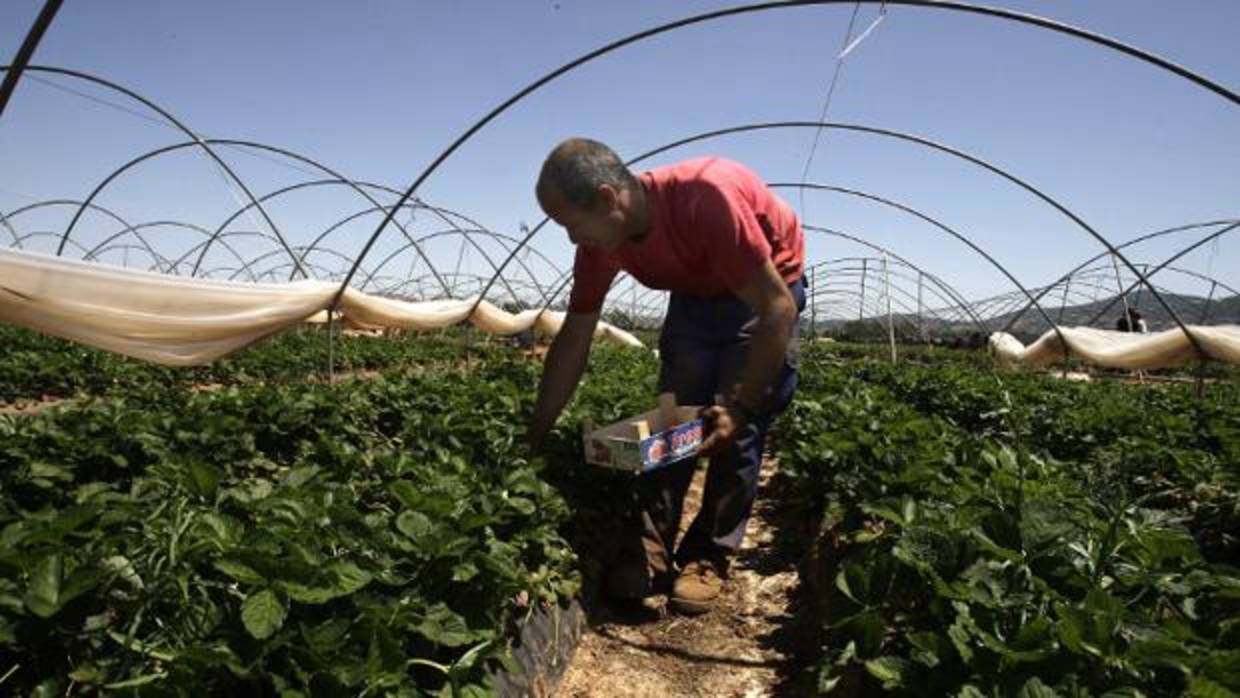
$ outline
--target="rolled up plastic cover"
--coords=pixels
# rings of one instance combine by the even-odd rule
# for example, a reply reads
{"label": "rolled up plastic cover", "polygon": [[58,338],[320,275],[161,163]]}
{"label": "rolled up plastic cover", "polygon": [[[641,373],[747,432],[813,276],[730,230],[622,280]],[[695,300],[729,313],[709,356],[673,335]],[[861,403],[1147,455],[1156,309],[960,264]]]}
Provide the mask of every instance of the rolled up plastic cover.
{"label": "rolled up plastic cover", "polygon": [[1205,358],[1233,364],[1240,363],[1240,325],[1202,326],[1190,325],[1186,328],[1201,347],[1200,354],[1186,333],[1178,328],[1148,334],[1124,332],[1083,327],[1059,327],[1063,337],[1053,330],[1049,330],[1027,347],[1009,333],[996,332],[989,337],[989,346],[1000,363],[1011,365],[1019,364],[1041,366],[1063,359],[1065,354],[1101,367],[1129,370],[1154,369],[1177,366],[1198,358]]}
{"label": "rolled up plastic cover", "polygon": [[[159,364],[181,366],[206,364],[269,336],[308,322],[324,322],[339,285],[334,282],[307,280],[284,283],[250,283],[191,278],[110,266],[25,251],[0,250],[0,321]],[[354,328],[394,328],[422,331],[438,329],[467,321],[487,333],[509,335],[533,329],[554,335],[563,323],[564,313],[532,310],[511,314],[486,301],[473,298],[411,302],[375,296],[350,288],[342,296],[335,312]],[[644,346],[634,335],[601,322],[594,336],[631,346]]]}

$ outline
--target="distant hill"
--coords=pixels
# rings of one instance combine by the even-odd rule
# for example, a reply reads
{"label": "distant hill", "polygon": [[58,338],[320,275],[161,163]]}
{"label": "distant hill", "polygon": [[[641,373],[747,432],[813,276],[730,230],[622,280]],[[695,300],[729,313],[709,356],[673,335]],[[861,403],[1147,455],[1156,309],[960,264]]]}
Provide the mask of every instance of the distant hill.
{"label": "distant hill", "polygon": [[[1177,294],[1162,294],[1168,304],[1187,324],[1201,324],[1203,316],[1207,325],[1240,324],[1240,295],[1206,301],[1205,297]],[[1109,300],[1058,308],[1058,304],[1048,302],[1044,307],[1051,319],[1063,326],[1090,326],[1112,329],[1123,312],[1123,304],[1116,303],[1108,309]],[[980,330],[971,322],[949,322],[926,317],[919,319],[914,315],[894,314],[892,318],[897,335],[907,337],[916,335],[918,326],[932,337],[969,335]],[[826,333],[865,336],[886,333],[886,315],[853,320],[821,320],[816,323],[817,330]],[[1137,306],[1152,332],[1174,327],[1174,322],[1164,308],[1147,293],[1142,295]],[[1049,329],[1049,325],[1035,308],[1022,315],[1011,332],[1021,338],[1036,338]],[[1018,312],[983,319],[990,331],[1002,330]],[[1093,321],[1105,309],[1105,314]]]}

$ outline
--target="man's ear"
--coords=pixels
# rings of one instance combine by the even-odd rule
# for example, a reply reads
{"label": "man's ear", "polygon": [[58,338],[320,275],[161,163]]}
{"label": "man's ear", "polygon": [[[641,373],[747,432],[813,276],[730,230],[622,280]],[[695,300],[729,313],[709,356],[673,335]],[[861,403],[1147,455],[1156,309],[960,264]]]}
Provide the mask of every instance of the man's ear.
{"label": "man's ear", "polygon": [[605,211],[609,213],[615,210],[619,202],[619,191],[611,185],[606,183],[602,183],[597,186],[596,193],[598,202],[602,204]]}

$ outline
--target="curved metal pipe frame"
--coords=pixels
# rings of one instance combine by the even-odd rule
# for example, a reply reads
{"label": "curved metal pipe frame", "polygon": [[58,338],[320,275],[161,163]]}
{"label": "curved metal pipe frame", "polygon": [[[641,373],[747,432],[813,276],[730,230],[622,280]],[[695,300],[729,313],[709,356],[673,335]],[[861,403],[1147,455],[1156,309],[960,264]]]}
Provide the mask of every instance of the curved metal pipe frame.
{"label": "curved metal pipe frame", "polygon": [[[89,210],[98,212],[109,217],[124,228],[133,228],[131,224],[118,214],[111,210],[102,206],[88,202],[68,199],[52,199],[26,205],[14,210],[5,216],[1,216],[6,226],[13,230],[10,220],[24,214],[43,208],[55,206],[72,206],[80,209],[84,204]],[[138,236],[139,241],[148,247],[151,255],[158,255],[146,240]],[[63,247],[63,242],[55,253],[59,256]],[[78,243],[77,247],[84,249],[82,245]]]}
{"label": "curved metal pipe frame", "polygon": [[[33,232],[23,233],[17,240],[18,243],[23,243],[27,240],[45,237],[58,238],[59,233],[50,231],[39,231]],[[82,253],[86,253],[86,248],[75,241],[74,243]]]}
{"label": "curved metal pipe frame", "polygon": [[[807,295],[807,299],[815,297],[818,291],[833,291],[852,287],[848,283],[852,278],[861,278],[863,270],[859,267],[854,270],[846,270],[844,274],[837,275],[836,279],[823,284],[818,284],[819,288],[817,291],[812,291]],[[894,292],[899,295],[892,295],[893,304],[898,303],[902,312],[914,315],[920,315],[913,306],[908,305],[909,302],[916,304],[916,297],[897,284],[887,284],[888,293]],[[876,275],[882,273],[876,268],[872,271]],[[873,261],[881,264],[881,259],[874,258]],[[876,292],[873,296],[880,297],[883,295]],[[882,315],[887,311],[883,310]]]}
{"label": "curved metal pipe frame", "polygon": [[[26,70],[69,76],[111,89],[127,96],[141,103],[167,120],[188,137],[212,159],[257,207],[267,224],[287,249],[287,242],[274,222],[263,208],[258,203],[244,182],[223,159],[219,157],[206,141],[202,139],[169,112],[143,96],[117,84],[90,74],[74,70],[49,66],[29,65]],[[65,232],[66,238],[85,209],[80,209]],[[9,70],[12,66],[2,66],[0,70]],[[57,253],[58,256],[63,250],[63,242]]]}
{"label": "curved metal pipe frame", "polygon": [[[320,248],[314,252],[330,255],[343,260],[348,264],[352,264],[352,258],[334,250],[327,248]],[[251,267],[260,262],[280,253],[280,250],[275,250],[260,255],[252,259],[250,262]],[[257,278],[261,279],[271,271],[269,269],[257,274]],[[291,249],[295,252],[308,249],[304,247],[296,246]],[[319,268],[326,268],[321,265],[315,265]],[[288,267],[281,265],[279,268],[283,269]],[[300,258],[299,261],[305,261]],[[236,280],[234,278],[229,280]]]}
{"label": "curved metal pipe frame", "polygon": [[[231,237],[259,237],[269,241],[274,241],[274,237],[268,233],[261,231],[232,230],[227,232],[219,233],[208,231],[208,239],[189,248],[179,257],[172,262],[172,269],[177,270],[184,264],[188,264],[188,258],[208,243],[212,236],[223,245],[227,246],[224,240]],[[238,254],[239,259],[242,263],[242,268],[248,270],[250,262]],[[192,267],[187,275],[191,277],[199,276]],[[251,270],[250,273],[251,279],[256,280]]]}
{"label": "curved metal pipe frame", "polygon": [[[387,211],[385,207],[380,206],[362,210],[350,215],[331,225],[316,237],[305,249],[303,257],[310,252],[320,248],[319,243],[336,230],[348,223],[370,214]],[[477,231],[467,231],[457,228],[453,232],[461,233],[465,242],[473,246],[490,266],[494,272],[498,274],[498,269],[494,262],[486,252],[468,233]],[[415,246],[420,250],[420,246],[413,237],[409,235],[409,244]],[[515,297],[515,292],[504,279],[505,288]],[[429,257],[424,256],[423,258],[430,264]]]}
{"label": "curved metal pipe frame", "polygon": [[[95,251],[127,234],[133,233],[140,241],[146,241],[136,232],[142,229],[158,227],[172,227],[199,233],[209,238],[213,234],[203,227],[180,221],[166,220],[162,221],[154,221],[130,226],[106,238],[88,252],[83,259],[90,260],[94,258]],[[246,261],[234,247],[221,241],[225,248],[244,265]],[[172,274],[176,274],[176,266],[170,264],[167,268],[160,271]],[[269,235],[265,235],[268,239],[272,239]]]}
{"label": "curved metal pipe frame", "polygon": [[[913,216],[964,242],[976,251],[979,247],[972,243],[970,238],[925,213],[907,205],[864,191],[830,185],[803,182],[799,183],[776,183],[767,186],[774,188],[785,188],[808,189],[816,191],[828,191],[862,198],[895,209]],[[956,294],[963,307],[968,305],[962,296]],[[982,332],[989,332],[989,328],[982,328]],[[990,260],[993,264],[997,265],[996,261]]]}
{"label": "curved metal pipe frame", "polygon": [[[1237,291],[1225,282],[1195,271],[1173,266],[1162,267],[1161,272],[1168,272],[1185,276],[1210,284],[1216,289],[1221,288],[1231,294],[1237,294]],[[1110,270],[1102,269],[1089,269],[1079,273],[1071,278],[1074,283],[1081,280],[1096,284],[1100,287],[1105,288],[1116,281],[1115,275]],[[1176,292],[1167,287],[1159,286],[1160,290],[1169,294]],[[1118,298],[1118,288],[1111,294]]]}
{"label": "curved metal pipe frame", "polygon": [[[86,200],[87,205],[112,181],[131,168],[149,159],[168,153],[197,146],[210,150],[209,145],[221,145],[235,147],[246,147],[273,152],[309,165],[315,167],[349,185],[361,196],[377,206],[378,202],[350,180],[314,160],[288,150],[256,142],[227,139],[202,139],[191,133],[192,141],[175,144],[150,151],[132,159],[115,170],[97,185]],[[241,213],[255,207],[269,224],[281,245],[291,255],[293,251],[275,226],[259,200],[254,198],[251,192],[242,185],[251,203],[241,209]],[[64,235],[66,241],[82,212],[81,208],[66,229]],[[203,249],[195,268],[195,272],[214,240],[210,238]],[[306,276],[304,268],[294,260],[292,278],[299,272]]]}
{"label": "curved metal pipe frame", "polygon": [[[452,230],[438,231],[418,238],[416,242],[421,245],[432,239],[452,235],[460,235],[465,236],[469,233],[481,234],[495,241],[505,253],[512,250],[504,244],[505,240],[511,242],[518,242],[517,238],[485,230],[459,230]],[[397,257],[411,247],[411,243],[398,248],[387,255],[362,282],[359,287],[363,289],[367,288],[376,274]],[[526,269],[530,275],[532,284],[538,294],[544,302],[548,301],[544,288],[534,280],[532,270]],[[560,268],[534,248],[529,248],[534,252],[558,274],[563,272]],[[485,259],[491,264],[492,268],[496,268],[490,257],[484,255]],[[506,282],[511,294],[512,290],[512,279]]]}
{"label": "curved metal pipe frame", "polygon": [[[85,261],[97,261],[99,257],[110,252],[136,250],[150,255],[155,265],[146,268],[146,271],[153,271],[161,273],[166,273],[168,260],[160,255],[153,255],[149,249],[142,246],[130,243],[115,243],[102,248],[98,247],[92,249],[93,257],[89,260],[84,257]],[[130,267],[127,263],[123,266]]]}
{"label": "curved metal pipe frame", "polygon": [[[916,284],[918,280],[917,276],[907,274],[904,270],[918,271],[917,269],[904,265],[895,260],[887,260],[881,257],[842,257],[823,261],[815,264],[811,268],[815,270],[821,270],[827,275],[825,279],[819,280],[818,285],[829,284],[834,276],[842,275],[848,277],[858,273],[872,274],[877,275],[881,273],[887,277]],[[936,293],[935,297],[942,301],[949,300]],[[885,262],[889,268],[884,272],[882,268]],[[861,266],[854,266],[859,262]],[[883,283],[889,283],[888,279]]]}
{"label": "curved metal pipe frame", "polygon": [[[1201,228],[1240,223],[1238,219],[1226,219],[1221,220],[1181,225],[1156,231],[1134,238],[1118,245],[1115,249],[1123,249],[1135,244],[1166,235]],[[1058,284],[1064,282],[1077,272],[1095,262],[1107,256],[1109,252],[1103,251],[1081,263],[1066,273],[1053,283],[1043,288],[1041,293],[1035,294],[1038,300]],[[1024,308],[1008,322],[1002,331],[1009,332],[1011,328],[1028,310],[1031,305]]]}
{"label": "curved metal pipe frame", "polygon": [[[913,284],[918,284],[920,280],[924,280],[924,272],[910,265],[905,265],[896,260],[887,260],[877,257],[845,257],[820,262],[809,268],[814,270],[823,269],[828,276],[825,280],[816,282],[817,286],[827,287],[831,285],[833,275],[842,275],[846,278],[851,278],[857,272],[871,271],[875,274],[885,273],[888,277]],[[946,307],[957,311],[956,317],[943,317],[935,307],[919,303],[918,316],[928,313],[936,320],[953,323],[968,322],[972,319],[965,310],[949,302]],[[917,297],[899,284],[889,284],[898,292],[913,302],[917,302]],[[844,263],[854,263],[861,262],[864,266],[860,267],[844,266],[832,266]],[[938,293],[932,286],[935,298],[941,301],[949,300]],[[901,269],[910,269],[920,275],[915,277],[902,272]],[[984,334],[988,329],[979,323],[974,324]],[[885,260],[889,266],[886,272],[879,271]],[[891,283],[889,279],[883,283]]]}
{"label": "curved metal pipe frame", "polygon": [[[258,274],[257,283],[283,283],[287,276],[286,271],[294,266],[291,262],[284,262],[269,268]],[[331,281],[339,277],[340,273],[324,266],[312,263],[307,263],[307,267],[318,275],[314,278]],[[242,270],[236,270],[229,280],[233,279]]]}
{"label": "curved metal pipe frame", "polygon": [[[845,305],[849,312],[855,307],[860,309],[859,317],[842,317],[835,318],[829,316],[823,319],[830,321],[856,322],[864,324],[875,323],[885,327],[886,308],[876,307],[877,300],[872,298],[867,313],[866,298],[857,291],[845,288],[839,289],[823,289],[819,291],[819,296],[833,297],[844,297],[857,300],[858,306]],[[901,308],[899,313],[892,312],[892,325],[900,324],[913,331],[915,336],[923,336],[922,330],[907,318],[914,313],[905,308]],[[833,307],[829,302],[823,305],[829,309]]]}
{"label": "curved metal pipe frame", "polygon": [[[1114,249],[1109,242],[1078,217],[1053,199],[1019,178],[983,160],[951,147],[918,136],[891,130],[858,125],[826,122],[793,121],[750,124],[705,132],[675,141],[644,153],[625,162],[629,166],[653,156],[684,145],[725,135],[775,129],[798,128],[836,129],[882,136],[913,143],[945,153],[974,164],[1002,177],[1033,194],[1059,211],[1110,249]],[[1028,291],[1005,267],[970,240],[945,227],[943,229],[971,248],[996,268],[1032,301],[1033,297]],[[1044,309],[1034,300],[1034,305],[1050,326],[1059,334],[1065,350],[1068,344]],[[526,237],[526,243],[549,221],[545,217]],[[1140,274],[1123,256],[1115,253],[1135,274]],[[1168,307],[1167,312],[1183,326],[1177,315]],[[1156,291],[1151,292],[1162,302]],[[1196,340],[1190,336],[1190,340],[1196,345]]]}
{"label": "curved metal pipe frame", "polygon": [[[814,270],[816,279],[815,284],[821,286],[830,285],[833,274],[843,274],[849,278],[859,271],[880,273],[883,257],[861,257],[859,258],[840,258],[818,263],[806,270]],[[933,296],[932,301],[937,300],[944,305],[921,304],[922,314],[929,313],[935,318],[945,322],[964,323],[973,323],[981,332],[986,332],[987,328],[979,323],[974,322],[968,313],[968,309],[962,307],[951,299],[946,298],[933,287],[928,287]],[[889,275],[901,281],[917,285],[919,278],[898,271],[889,271]],[[842,267],[830,265],[847,262],[862,262],[864,267]],[[888,265],[906,269],[910,268],[890,260]],[[912,294],[900,286],[900,291],[911,298]],[[817,273],[821,270],[826,279],[817,279]],[[955,312],[949,317],[944,314],[951,311]],[[924,281],[924,274],[919,279]],[[922,289],[928,288],[923,284]]]}
{"label": "curved metal pipe frame", "polygon": [[2,211],[0,211],[0,225],[3,225],[10,233],[14,240],[14,244],[20,250],[20,239],[19,241],[17,230],[9,223],[7,215]]}
{"label": "curved metal pipe frame", "polygon": [[[497,242],[507,253],[512,248],[502,245],[504,241],[515,243],[520,241],[515,237],[483,229],[475,229],[468,232],[486,235]],[[529,248],[530,252],[534,254],[550,268],[558,278],[565,272],[561,267],[536,248]],[[407,244],[390,253],[383,263],[377,265],[372,277],[390,261],[409,249],[411,245]],[[462,234],[467,231],[455,230],[446,230],[425,235],[417,239],[418,244],[436,237],[447,235]],[[528,283],[538,290],[539,294],[545,298],[545,292],[537,280],[531,269],[531,279]],[[366,288],[370,282],[370,276],[359,287]],[[514,279],[509,281],[515,283],[519,281]]]}
{"label": "curved metal pipe frame", "polygon": [[[769,2],[731,8],[700,14],[647,29],[612,42],[585,54],[545,74],[502,102],[464,131],[417,176],[394,208],[379,225],[363,247],[354,264],[359,266],[379,236],[391,221],[394,213],[441,164],[463,144],[486,125],[519,101],[553,80],[601,56],[628,45],[682,27],[730,16],[796,6],[843,4],[854,0],[790,0],[783,2]],[[1120,52],[1176,74],[1220,95],[1234,104],[1240,105],[1240,95],[1189,70],[1153,54],[1102,35],[1038,16],[944,0],[855,0],[859,2],[878,2],[972,13],[1023,23],[1076,37]],[[357,268],[349,272],[337,293],[337,299],[343,295]],[[527,235],[531,238],[546,220]],[[489,283],[479,299],[489,290]],[[507,266],[507,259],[500,268]]]}
{"label": "curved metal pipe frame", "polygon": [[860,238],[837,230],[802,223],[802,229],[841,238],[873,249],[920,271],[936,286],[954,300],[983,332],[990,332],[988,328],[979,316],[972,312],[971,304],[961,294],[935,274],[919,267],[893,251]]}
{"label": "curved metal pipe frame", "polygon": [[0,86],[0,115],[1,117],[25,69],[33,55],[44,34],[61,6],[63,0],[46,0],[43,7],[37,16],[18,50],[14,60]]}
{"label": "curved metal pipe frame", "polygon": [[[329,168],[307,157],[285,150],[262,144],[247,142],[250,146],[270,150],[311,165],[332,176],[335,179],[312,180],[291,185],[271,192],[264,196],[261,200],[271,200],[289,193],[311,187],[335,185],[347,185],[359,192],[369,202],[376,208],[387,208],[365,193],[363,189],[373,189],[399,196],[399,191],[386,186],[360,180],[355,181],[345,178]],[[471,219],[451,210],[432,206],[420,201],[416,200],[402,207],[413,211],[425,209],[433,213],[448,225],[459,229],[460,226],[449,218],[449,214],[474,223]],[[234,220],[246,211],[249,207],[243,207],[230,216],[218,227],[217,231],[222,231]],[[435,276],[439,276],[439,272],[423,251],[415,246],[415,250]],[[403,225],[396,223],[397,227],[409,242],[413,242],[413,238]],[[451,295],[445,281],[442,285],[445,293]],[[474,225],[482,230],[481,225]],[[206,254],[204,249],[202,257]]]}
{"label": "curved metal pipe frame", "polygon": [[[1161,301],[1161,296],[1154,291],[1152,285],[1148,284],[1148,277],[1157,274],[1177,260],[1205,244],[1239,227],[1240,223],[1235,223],[1205,237],[1168,258],[1144,275],[1136,282],[1127,287],[1119,296],[1100,311],[1092,322],[1096,322],[1097,318],[1104,315],[1122,298],[1127,296],[1144,281],[1152,293],[1166,307],[1166,303]],[[1192,335],[1181,324],[1181,329],[1192,339]],[[1206,357],[1205,352],[1199,349],[1199,356]]]}

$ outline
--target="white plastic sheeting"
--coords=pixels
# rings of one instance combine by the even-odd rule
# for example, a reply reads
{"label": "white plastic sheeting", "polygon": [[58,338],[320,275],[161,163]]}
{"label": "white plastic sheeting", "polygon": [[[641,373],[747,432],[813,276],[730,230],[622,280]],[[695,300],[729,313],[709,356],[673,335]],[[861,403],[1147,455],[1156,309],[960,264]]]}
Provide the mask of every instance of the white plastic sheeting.
{"label": "white plastic sheeting", "polygon": [[[991,349],[1000,362],[1006,364],[1046,365],[1064,359],[1065,347],[1071,356],[1102,367],[1130,370],[1165,368],[1179,365],[1200,357],[1197,349],[1183,331],[1178,328],[1147,334],[1131,333],[1082,327],[1059,327],[1063,339],[1053,330],[1049,330],[1036,341],[1027,347],[1010,334],[997,332],[988,338]],[[1190,326],[1188,330],[1209,359],[1240,365],[1240,325]]]}
{"label": "white plastic sheeting", "polygon": [[[166,365],[203,365],[266,337],[324,316],[340,284],[309,280],[275,284],[233,282],[172,276],[21,251],[0,250],[0,320],[110,351]],[[529,310],[513,315],[484,300],[471,312],[477,298],[412,302],[374,296],[349,288],[342,297],[336,312],[354,326],[395,328],[425,331],[450,326],[467,320],[485,332],[508,335],[532,329],[555,334],[563,323],[563,312]],[[632,346],[643,346],[636,336],[600,321],[596,336]]]}

